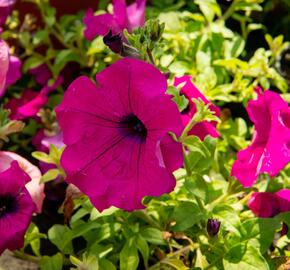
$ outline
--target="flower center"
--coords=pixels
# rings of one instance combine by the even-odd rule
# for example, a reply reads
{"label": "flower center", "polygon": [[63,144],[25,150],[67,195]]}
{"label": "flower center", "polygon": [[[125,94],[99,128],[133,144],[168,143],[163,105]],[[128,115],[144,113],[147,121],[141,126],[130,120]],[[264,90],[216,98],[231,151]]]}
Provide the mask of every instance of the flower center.
{"label": "flower center", "polygon": [[140,119],[136,116],[132,114],[130,114],[125,116],[120,120],[119,127],[120,131],[124,136],[134,138],[139,140],[142,142],[144,142],[147,136],[147,129]]}
{"label": "flower center", "polygon": [[1,218],[7,214],[11,213],[16,211],[17,205],[16,200],[13,196],[9,195],[0,195],[0,218]]}

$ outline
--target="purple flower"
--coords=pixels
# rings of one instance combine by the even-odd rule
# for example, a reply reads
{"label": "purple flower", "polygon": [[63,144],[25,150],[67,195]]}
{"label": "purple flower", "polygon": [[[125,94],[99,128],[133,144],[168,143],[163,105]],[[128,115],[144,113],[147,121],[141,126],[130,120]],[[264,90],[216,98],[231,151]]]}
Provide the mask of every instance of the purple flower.
{"label": "purple flower", "polygon": [[221,223],[221,222],[216,219],[208,219],[207,226],[207,231],[209,235],[209,236],[213,237],[217,235],[219,231]]}
{"label": "purple flower", "polygon": [[117,34],[121,32],[126,28],[130,33],[136,28],[144,25],[145,18],[145,14],[146,0],[136,0],[132,5],[126,6],[126,0],[113,0],[113,14],[106,13],[100,15],[94,16],[93,12],[90,8],[86,13],[84,19],[84,23],[86,27],[84,34],[86,39],[90,40],[94,39],[98,35],[105,36],[111,29],[113,34],[113,35]]}
{"label": "purple flower", "polygon": [[254,124],[255,128],[252,143],[250,146],[238,153],[237,158],[232,167],[232,175],[236,177],[244,187],[249,187],[254,184],[259,174],[263,173],[267,173],[271,176],[277,175],[290,161],[290,134],[289,130],[290,126],[290,109],[287,103],[276,93],[268,90],[263,93],[258,90],[258,98],[249,102],[247,108],[248,113],[250,118]]}
{"label": "purple flower", "polygon": [[42,211],[42,207],[45,196],[44,191],[44,184],[40,183],[41,179],[41,173],[39,169],[24,158],[17,154],[12,152],[4,151],[0,151],[0,171],[9,168],[10,165],[13,160],[17,161],[21,169],[28,174],[28,176],[32,179],[25,186],[37,207],[37,212],[41,212]]}
{"label": "purple flower", "polygon": [[10,54],[8,45],[2,40],[0,40],[0,98],[5,94],[6,88],[17,81],[21,76],[21,62],[18,57],[12,56]]}
{"label": "purple flower", "polygon": [[16,0],[0,0],[0,27],[4,25],[8,16],[9,16],[12,10],[13,6],[16,2]]}
{"label": "purple flower", "polygon": [[290,212],[290,189],[283,189],[273,194],[273,193],[268,192],[257,192],[253,193],[253,194],[248,202],[248,206],[256,216],[264,218],[267,218],[272,217],[280,213],[286,212]]}
{"label": "purple flower", "polygon": [[[196,112],[196,106],[192,99],[198,99],[198,98],[202,99],[205,104],[210,104],[209,106],[210,110],[214,112],[216,116],[220,116],[220,109],[209,101],[206,98],[196,87],[191,80],[191,76],[186,75],[181,77],[175,77],[174,82],[174,86],[179,86],[180,84],[184,84],[181,89],[180,94],[185,96],[189,102],[188,107],[183,111],[181,116],[184,127],[188,124]],[[215,138],[220,136],[216,129],[217,122],[213,121],[204,121],[197,124],[190,130],[189,135],[193,135],[197,136],[202,140],[208,135],[209,135]]]}
{"label": "purple flower", "polygon": [[36,208],[30,195],[25,186],[30,179],[28,175],[21,169],[16,161],[12,161],[9,167],[3,170],[3,166],[1,162],[0,179],[0,235],[1,239],[0,244],[0,254],[6,249],[14,250],[22,247],[24,243],[24,235],[31,221],[32,215]]}
{"label": "purple flower", "polygon": [[62,82],[62,78],[58,78],[55,83],[51,86],[44,86],[39,93],[32,90],[28,89],[23,92],[21,97],[19,98],[12,98],[5,104],[5,108],[10,109],[11,112],[10,117],[13,120],[23,120],[28,118],[32,118],[37,116],[37,114],[42,107],[45,106],[48,101],[48,94],[59,86]]}
{"label": "purple flower", "polygon": [[47,103],[48,99],[47,95],[42,92],[44,91],[36,92],[29,89],[25,90],[20,98],[11,98],[4,107],[11,110],[10,118],[13,120],[23,120],[28,118],[35,117],[40,109]]}
{"label": "purple flower", "polygon": [[61,163],[67,174],[67,182],[72,183],[88,196],[97,209],[102,210],[113,205],[130,211],[139,208],[143,208],[141,201],[144,196],[157,196],[173,190],[175,182],[172,172],[182,165],[182,155],[181,146],[172,140],[168,133],[170,131],[176,133],[178,137],[182,130],[182,124],[177,107],[165,93],[167,86],[166,79],[162,73],[153,66],[142,61],[134,59],[123,58],[96,75],[97,85],[85,76],[80,77],[73,82],[65,93],[63,101],[56,110],[58,120],[64,136],[64,142],[67,146],[61,158]]}

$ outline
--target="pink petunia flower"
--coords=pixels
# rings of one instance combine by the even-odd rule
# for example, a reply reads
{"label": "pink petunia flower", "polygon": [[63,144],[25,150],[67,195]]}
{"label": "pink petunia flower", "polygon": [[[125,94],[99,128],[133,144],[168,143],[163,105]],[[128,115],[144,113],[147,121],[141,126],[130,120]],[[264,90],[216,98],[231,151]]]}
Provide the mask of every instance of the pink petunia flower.
{"label": "pink petunia flower", "polygon": [[10,55],[8,45],[2,40],[0,40],[0,98],[5,94],[6,88],[16,82],[21,76],[21,62],[19,58]]}
{"label": "pink petunia flower", "polygon": [[37,207],[37,212],[41,212],[42,211],[42,207],[45,196],[44,191],[44,184],[40,183],[41,177],[41,173],[39,169],[24,158],[15,153],[6,151],[0,151],[0,171],[2,171],[8,169],[10,165],[14,160],[18,162],[18,164],[23,171],[28,174],[28,176],[32,179],[25,186]]}
{"label": "pink petunia flower", "polygon": [[62,78],[58,78],[55,83],[51,86],[44,86],[39,93],[29,89],[25,90],[20,98],[13,98],[8,101],[5,105],[5,108],[10,109],[11,113],[10,115],[10,119],[15,120],[23,120],[29,118],[36,117],[40,109],[44,106],[45,106],[48,101],[48,94],[52,91],[56,89],[62,82]]}
{"label": "pink petunia flower", "polygon": [[86,39],[91,40],[95,38],[98,35],[104,36],[111,30],[114,35],[121,32],[126,28],[130,33],[136,28],[144,25],[145,18],[145,14],[146,0],[136,0],[132,5],[126,6],[126,0],[112,0],[113,4],[113,14],[106,13],[104,14],[94,16],[93,10],[89,9],[86,13],[83,21],[86,27],[84,34]]}
{"label": "pink petunia flower", "polygon": [[0,254],[6,249],[14,250],[22,247],[24,243],[24,235],[31,221],[32,215],[35,210],[35,205],[26,187],[25,186],[30,179],[28,175],[22,170],[16,161],[12,161],[7,169],[3,168],[1,162],[0,179],[0,235],[1,239],[0,244]]}
{"label": "pink petunia flower", "polygon": [[[210,104],[209,106],[210,110],[214,112],[216,116],[220,116],[220,109],[209,101],[206,98],[196,87],[191,80],[191,76],[186,75],[181,77],[175,77],[174,82],[174,86],[178,86],[184,84],[181,89],[180,94],[185,96],[189,102],[188,106],[181,114],[182,121],[184,128],[188,124],[196,112],[196,106],[192,99],[196,99],[200,98],[206,104]],[[193,135],[197,136],[202,140],[208,135],[209,135],[215,138],[220,136],[216,129],[217,123],[216,121],[204,121],[197,124],[190,130],[189,135]]]}
{"label": "pink petunia flower", "polygon": [[12,12],[13,6],[16,2],[16,0],[0,0],[0,27],[4,25],[5,23],[7,18],[10,14]]}
{"label": "pink petunia flower", "polygon": [[129,211],[143,207],[141,201],[144,196],[157,196],[173,190],[175,182],[172,172],[182,165],[182,155],[181,146],[173,141],[168,134],[169,130],[179,136],[182,130],[182,124],[177,107],[165,93],[167,86],[166,78],[155,67],[140,60],[125,58],[116,62],[96,75],[97,85],[85,76],[80,77],[73,82],[65,93],[63,101],[56,109],[57,116],[60,126],[63,130],[64,142],[67,146],[61,158],[61,163],[67,174],[66,181],[75,185],[88,196],[97,209],[102,210],[112,205]]}
{"label": "pink petunia flower", "polygon": [[290,190],[288,189],[283,189],[273,194],[273,193],[268,192],[258,192],[254,193],[248,202],[248,206],[256,216],[264,218],[274,217],[277,214],[290,211]]}
{"label": "pink petunia flower", "polygon": [[258,98],[249,102],[247,108],[249,116],[255,127],[252,143],[250,146],[245,149],[238,152],[237,159],[234,163],[232,169],[232,175],[236,177],[244,187],[249,187],[254,184],[259,174],[263,173],[267,173],[271,176],[277,175],[290,161],[290,109],[287,103],[276,93],[268,90],[263,93],[258,90]]}

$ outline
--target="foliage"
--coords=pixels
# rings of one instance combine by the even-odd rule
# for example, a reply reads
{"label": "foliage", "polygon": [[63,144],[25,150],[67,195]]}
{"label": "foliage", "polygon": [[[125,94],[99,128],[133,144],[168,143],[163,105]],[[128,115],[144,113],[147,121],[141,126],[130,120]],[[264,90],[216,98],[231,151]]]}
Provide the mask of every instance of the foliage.
{"label": "foliage", "polygon": [[[61,216],[61,220],[47,229],[39,228],[37,216],[26,234],[24,248],[14,254],[20,257],[38,262],[42,270],[74,269],[101,270],[124,270],[145,269],[149,270],[222,269],[228,270],[237,269],[276,269],[286,263],[289,257],[290,233],[281,236],[282,223],[290,225],[290,212],[280,214],[272,218],[258,218],[247,208],[247,202],[254,191],[274,191],[290,187],[290,171],[287,167],[276,177],[270,180],[267,175],[262,175],[253,187],[244,189],[230,173],[237,152],[249,145],[253,129],[247,117],[240,110],[237,115],[229,110],[232,104],[243,107],[255,96],[254,88],[259,85],[266,89],[272,88],[288,96],[289,86],[275,66],[276,59],[289,44],[283,40],[283,36],[272,37],[266,33],[264,40],[268,45],[264,48],[259,48],[253,53],[247,51],[247,44],[250,33],[265,28],[251,15],[263,12],[263,0],[234,0],[226,10],[214,0],[159,0],[147,6],[145,27],[136,29],[133,33],[125,32],[129,45],[138,52],[141,59],[153,63],[163,72],[169,74],[169,92],[182,112],[189,103],[172,84],[174,77],[186,74],[191,75],[194,83],[209,100],[221,106],[222,110],[221,120],[217,118],[201,100],[195,100],[197,112],[179,138],[174,138],[183,144],[184,167],[174,173],[177,183],[173,192],[159,197],[144,197],[143,202],[145,209],[128,212],[112,207],[99,213],[85,196],[78,196],[70,201],[69,206],[61,203],[57,215]],[[20,25],[18,11],[14,12],[7,22],[6,28],[1,34],[2,38],[17,41],[22,50],[23,70],[25,76],[17,84],[11,87],[3,102],[20,94],[18,86],[38,87],[31,76],[26,76],[29,70],[45,63],[53,75],[51,82],[70,64],[78,64],[78,75],[85,74],[93,78],[96,73],[120,57],[109,50],[98,35],[91,43],[83,38],[83,13],[56,17],[56,10],[45,0],[31,0],[41,12],[42,26],[34,27],[34,20],[28,18]],[[21,133],[23,122],[8,120],[8,112],[0,108],[0,139],[6,142],[5,150],[20,149],[28,158],[55,165],[42,176],[42,182],[49,184],[65,179],[65,173],[61,167],[60,159],[63,148],[58,148],[52,144],[48,152],[32,151],[31,140],[36,129],[41,126],[52,132],[57,124],[53,110],[60,101],[66,87],[61,86],[49,96],[49,102],[38,114],[41,120],[30,119]],[[191,127],[205,120],[218,122],[219,138],[207,137],[203,140],[187,133]],[[221,223],[219,234],[211,238],[205,228],[209,218],[218,219]],[[229,20],[238,22],[238,30],[227,25]],[[42,247],[48,241],[52,252],[47,252]],[[101,1],[100,7],[106,9],[106,1]],[[66,200],[71,200],[66,193]]]}

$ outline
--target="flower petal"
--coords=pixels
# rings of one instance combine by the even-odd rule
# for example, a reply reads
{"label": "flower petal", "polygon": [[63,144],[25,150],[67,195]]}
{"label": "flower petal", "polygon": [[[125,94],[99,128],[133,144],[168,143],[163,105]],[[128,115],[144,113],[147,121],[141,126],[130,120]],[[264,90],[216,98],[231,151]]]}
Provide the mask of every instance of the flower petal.
{"label": "flower petal", "polygon": [[128,18],[131,30],[133,30],[136,28],[141,27],[144,25],[145,21],[145,16],[146,0],[136,0],[136,2],[128,6],[127,9]]}
{"label": "flower petal", "polygon": [[4,94],[6,89],[6,83],[7,75],[9,67],[9,49],[7,45],[4,41],[0,40],[0,79],[0,96],[1,98]]}
{"label": "flower petal", "polygon": [[110,31],[108,30],[112,30],[114,34],[119,33],[120,29],[115,20],[113,16],[114,15],[108,14],[94,15],[92,10],[90,8],[86,13],[84,18],[83,21],[86,27],[84,31],[84,35],[87,40],[92,40],[98,35],[104,36]]}
{"label": "flower petal", "polygon": [[290,137],[289,126],[287,121],[288,113],[290,116],[290,109],[285,101],[276,93],[275,93],[268,90],[263,93],[259,93],[257,100],[250,101],[247,108],[250,119],[254,122],[255,128],[252,144],[247,148],[239,152],[236,160],[232,168],[232,175],[238,179],[244,187],[248,187],[254,184],[259,174],[263,173],[267,173],[271,176],[277,175],[290,161]]}

